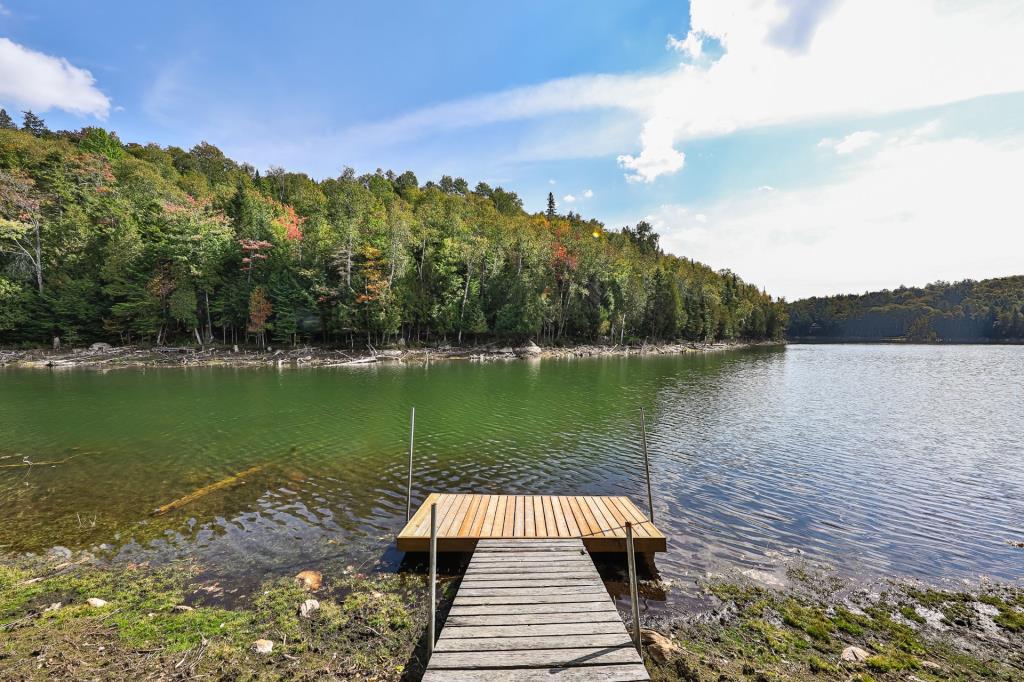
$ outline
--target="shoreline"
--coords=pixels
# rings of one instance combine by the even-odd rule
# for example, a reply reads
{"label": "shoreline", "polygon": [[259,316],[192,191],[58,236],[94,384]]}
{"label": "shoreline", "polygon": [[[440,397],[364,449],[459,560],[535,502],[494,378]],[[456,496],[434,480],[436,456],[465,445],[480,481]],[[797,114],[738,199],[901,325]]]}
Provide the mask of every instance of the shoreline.
{"label": "shoreline", "polygon": [[42,349],[20,350],[0,350],[0,368],[61,369],[91,369],[104,371],[116,369],[173,367],[296,368],[339,367],[378,364],[425,364],[441,361],[467,361],[486,362],[560,358],[612,357],[695,354],[785,345],[785,341],[732,341],[728,342],[625,345],[598,345],[538,346],[532,342],[519,346],[494,343],[466,346],[368,348],[364,350],[340,349],[312,346],[264,350],[212,345],[204,349],[193,347],[110,346],[105,344],[56,352]]}
{"label": "shoreline", "polygon": [[[397,572],[361,572],[353,566],[330,572],[326,566],[300,564],[226,603],[220,583],[202,577],[202,567],[187,559],[165,566],[111,563],[56,548],[45,556],[0,557],[0,668],[10,679],[161,678],[204,676],[219,679],[367,679],[417,682],[426,664],[426,579],[423,562]],[[978,586],[939,586],[891,577],[870,588],[852,584],[829,571],[797,565],[789,567],[785,584],[774,585],[737,575],[707,575],[697,580],[706,605],[641,616],[645,663],[655,682],[761,682],[846,680],[860,682],[1019,679],[1024,670],[1024,587],[982,581]],[[461,573],[457,562],[441,573],[439,613],[443,619],[455,596]],[[640,594],[659,587],[645,578]]]}

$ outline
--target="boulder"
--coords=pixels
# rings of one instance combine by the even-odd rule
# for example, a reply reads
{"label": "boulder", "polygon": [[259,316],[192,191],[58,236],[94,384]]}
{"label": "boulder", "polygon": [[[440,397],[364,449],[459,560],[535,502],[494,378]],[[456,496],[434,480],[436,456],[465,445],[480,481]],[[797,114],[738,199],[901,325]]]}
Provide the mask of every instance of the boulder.
{"label": "boulder", "polygon": [[108,351],[112,349],[112,347],[109,343],[101,342],[90,344],[89,351]]}
{"label": "boulder", "polygon": [[274,643],[272,640],[264,639],[258,639],[253,643],[253,647],[256,652],[262,654],[267,654],[272,653],[274,647]]}
{"label": "boulder", "polygon": [[526,355],[540,355],[543,350],[532,341],[529,342],[523,346],[518,349],[518,353]]}
{"label": "boulder", "polygon": [[868,652],[856,646],[849,646],[842,651],[841,658],[844,661],[849,662],[860,663],[866,660],[869,656]]}
{"label": "boulder", "polygon": [[43,613],[51,612],[59,610],[62,606],[62,602],[55,602],[52,603],[44,609]]}
{"label": "boulder", "polygon": [[172,607],[172,611],[182,613],[194,611],[193,607],[186,605],[176,605]]}
{"label": "boulder", "polygon": [[109,603],[107,601],[99,598],[88,598],[87,603],[91,606],[96,608],[100,608],[105,606]]}
{"label": "boulder", "polygon": [[316,611],[320,608],[320,604],[318,600],[312,599],[307,599],[301,604],[299,609],[300,615],[304,618],[311,618]]}
{"label": "boulder", "polygon": [[300,582],[304,588],[311,591],[318,591],[322,585],[323,577],[321,571],[305,570],[295,576],[296,581]]}
{"label": "boulder", "polygon": [[648,652],[656,662],[662,664],[679,654],[682,649],[677,645],[668,637],[654,630],[648,629],[641,629],[641,641],[647,648]]}

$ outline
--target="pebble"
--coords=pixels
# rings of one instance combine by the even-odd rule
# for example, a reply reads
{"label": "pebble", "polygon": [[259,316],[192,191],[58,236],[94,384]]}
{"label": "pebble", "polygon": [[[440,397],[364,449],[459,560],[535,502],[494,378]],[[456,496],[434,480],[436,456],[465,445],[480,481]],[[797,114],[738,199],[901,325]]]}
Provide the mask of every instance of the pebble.
{"label": "pebble", "polygon": [[253,643],[253,647],[256,652],[262,654],[267,654],[272,653],[274,647],[274,643],[272,640],[262,639],[258,639]]}
{"label": "pebble", "polygon": [[87,601],[88,604],[93,607],[98,608],[106,606],[108,603],[107,601],[99,598],[88,598]]}

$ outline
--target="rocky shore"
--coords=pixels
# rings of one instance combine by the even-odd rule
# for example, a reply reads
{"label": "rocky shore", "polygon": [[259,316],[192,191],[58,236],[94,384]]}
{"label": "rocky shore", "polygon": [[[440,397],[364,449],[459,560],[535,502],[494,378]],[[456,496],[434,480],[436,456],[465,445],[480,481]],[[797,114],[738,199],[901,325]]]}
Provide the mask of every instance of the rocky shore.
{"label": "rocky shore", "polygon": [[736,342],[620,345],[539,346],[532,342],[514,346],[494,343],[474,346],[403,347],[348,349],[317,347],[255,349],[213,345],[203,348],[191,346],[173,347],[112,346],[103,342],[66,351],[30,350],[0,350],[0,367],[56,369],[67,368],[81,368],[101,370],[150,367],[335,367],[387,363],[419,364],[440,361],[504,361],[541,358],[571,358],[609,356],[670,355],[723,351],[757,345],[777,345],[776,342]]}
{"label": "rocky shore", "polygon": [[[226,602],[220,583],[203,578],[201,567],[187,561],[157,568],[144,564],[113,565],[57,547],[46,556],[0,557],[0,678],[7,680],[54,679],[293,679],[418,681],[426,665],[426,579],[420,570],[365,575],[350,565],[334,574],[314,565],[269,579],[255,590]],[[698,582],[708,604],[654,619],[642,614],[644,659],[654,682],[780,682],[784,680],[944,682],[950,680],[1024,680],[1024,588],[990,583],[937,587],[913,582],[885,581],[872,588],[854,587],[830,573],[811,573],[798,567],[790,569],[785,587],[712,576]],[[442,580],[442,618],[458,587],[457,573]]]}

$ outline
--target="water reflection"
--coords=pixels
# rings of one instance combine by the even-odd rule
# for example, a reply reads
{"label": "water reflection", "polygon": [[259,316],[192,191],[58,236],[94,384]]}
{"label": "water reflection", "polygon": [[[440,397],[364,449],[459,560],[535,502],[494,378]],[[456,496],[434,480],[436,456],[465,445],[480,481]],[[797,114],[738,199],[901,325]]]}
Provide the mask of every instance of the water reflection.
{"label": "water reflection", "polygon": [[[787,349],[694,356],[393,367],[305,371],[206,370],[91,373],[2,372],[0,378],[0,465],[73,458],[61,464],[0,468],[0,549],[35,552],[51,546],[95,547],[105,542],[124,559],[194,557],[226,580],[253,582],[296,566],[368,570],[397,568],[403,560],[391,544],[404,519],[408,409],[417,406],[416,501],[430,492],[627,494],[642,506],[646,503],[637,407],[646,406],[657,521],[670,540],[649,599],[663,598],[657,585],[670,584],[671,599],[685,599],[692,578],[727,567],[772,572],[789,557],[806,556],[855,573],[1021,579],[1024,553],[1006,542],[1024,539],[1024,505],[1018,493],[1024,466],[1019,424],[1024,402],[1020,387],[1008,388],[1005,379],[1024,375],[1024,349],[1005,347],[794,346]],[[265,468],[230,488],[211,493],[164,517],[150,517],[151,509],[258,463]],[[614,587],[616,579],[614,565],[604,575]]]}

